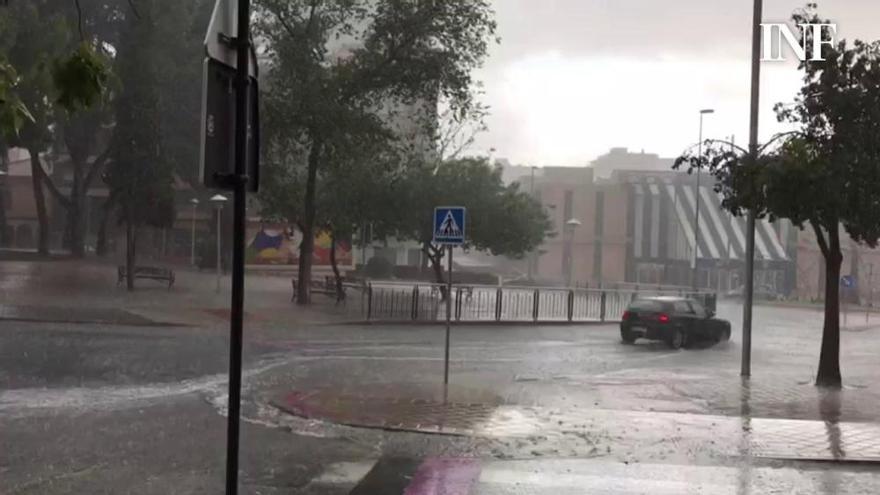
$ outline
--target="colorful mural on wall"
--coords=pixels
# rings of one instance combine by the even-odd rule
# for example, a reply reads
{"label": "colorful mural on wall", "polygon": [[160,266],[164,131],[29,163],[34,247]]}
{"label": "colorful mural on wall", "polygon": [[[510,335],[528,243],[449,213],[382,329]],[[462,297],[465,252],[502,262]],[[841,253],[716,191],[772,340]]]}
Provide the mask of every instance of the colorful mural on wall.
{"label": "colorful mural on wall", "polygon": [[[246,255],[246,263],[257,265],[297,265],[299,260],[299,246],[302,240],[302,233],[297,229],[285,224],[274,224],[262,223],[249,228]],[[331,238],[328,232],[320,231],[316,234],[313,258],[313,266],[330,268],[331,264],[330,258]],[[353,255],[350,241],[337,241],[336,255],[338,265],[342,268],[353,268]]]}

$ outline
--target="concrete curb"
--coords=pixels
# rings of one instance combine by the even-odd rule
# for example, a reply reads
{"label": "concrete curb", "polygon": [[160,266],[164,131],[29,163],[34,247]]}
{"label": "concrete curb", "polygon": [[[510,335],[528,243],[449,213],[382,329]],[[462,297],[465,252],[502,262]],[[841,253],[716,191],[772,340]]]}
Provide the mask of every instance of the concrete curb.
{"label": "concrete curb", "polygon": [[[595,321],[575,321],[571,322],[565,321],[496,321],[492,320],[490,321],[452,321],[450,326],[561,326],[594,326],[617,325],[621,322],[619,320]],[[378,325],[389,326],[445,326],[445,321],[403,320],[352,320],[322,324],[326,325],[367,326],[374,326]]]}
{"label": "concrete curb", "polygon": [[156,327],[162,327],[166,328],[175,327],[194,327],[195,325],[183,323],[153,321],[149,322],[122,322],[109,320],[85,319],[40,318],[30,317],[8,317],[0,316],[0,321],[22,322],[33,323],[53,323],[79,325],[115,325],[129,327],[143,327],[147,328]]}

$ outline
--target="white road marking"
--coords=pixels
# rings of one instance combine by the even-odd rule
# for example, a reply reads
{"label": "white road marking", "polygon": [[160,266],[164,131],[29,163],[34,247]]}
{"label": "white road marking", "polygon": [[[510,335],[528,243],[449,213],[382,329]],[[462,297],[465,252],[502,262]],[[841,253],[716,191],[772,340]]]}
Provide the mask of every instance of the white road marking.
{"label": "white road marking", "polygon": [[[691,494],[780,493],[825,493],[828,487],[827,473],[789,468],[756,467],[746,464],[738,466],[679,465],[630,463],[569,459],[542,461],[485,461],[478,485],[471,492],[476,495],[483,493],[511,493],[548,494],[563,493],[672,495]],[[879,473],[855,472],[834,472],[835,493],[871,493],[871,489],[880,479]]]}
{"label": "white road marking", "polygon": [[320,475],[311,480],[310,484],[354,485],[355,485],[367,475],[377,461],[375,460],[367,460],[369,461],[351,462],[341,462],[328,465]]}

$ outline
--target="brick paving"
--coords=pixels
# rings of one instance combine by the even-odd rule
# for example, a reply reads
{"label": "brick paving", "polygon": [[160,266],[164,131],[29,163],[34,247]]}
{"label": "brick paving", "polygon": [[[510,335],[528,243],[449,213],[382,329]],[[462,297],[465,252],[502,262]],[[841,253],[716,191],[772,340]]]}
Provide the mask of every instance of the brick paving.
{"label": "brick paving", "polygon": [[347,425],[424,433],[507,439],[516,438],[536,438],[563,446],[568,439],[599,435],[616,439],[619,445],[629,446],[665,444],[675,449],[702,450],[713,456],[747,456],[780,459],[880,462],[880,424],[845,422],[719,416],[715,415],[593,409],[559,409],[483,403],[443,402],[421,399],[373,399],[362,396],[330,394],[326,392],[293,393],[276,402],[277,407],[295,415]]}

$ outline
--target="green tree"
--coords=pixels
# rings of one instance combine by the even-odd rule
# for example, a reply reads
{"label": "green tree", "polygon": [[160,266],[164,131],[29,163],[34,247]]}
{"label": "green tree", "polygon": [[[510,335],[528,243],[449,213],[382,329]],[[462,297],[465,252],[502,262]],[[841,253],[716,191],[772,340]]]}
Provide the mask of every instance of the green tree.
{"label": "green tree", "polygon": [[[801,228],[811,228],[825,260],[825,292],[823,333],[816,384],[820,386],[840,387],[842,382],[840,368],[839,284],[842,260],[841,236],[844,231],[856,242],[876,247],[880,238],[880,202],[876,201],[876,192],[880,187],[880,108],[876,103],[880,98],[880,43],[856,41],[850,46],[843,40],[823,50],[824,61],[802,62],[803,85],[793,104],[775,106],[779,120],[795,124],[797,131],[782,136],[783,144],[754,158],[741,150],[732,152],[726,144],[711,146],[705,158],[685,157],[678,159],[677,164],[708,168],[718,180],[716,190],[722,194],[724,207],[737,216],[752,208],[760,217],[787,218]],[[797,23],[822,23],[810,4],[806,9],[796,12],[792,18]],[[810,59],[812,43],[809,37],[806,44]]]}
{"label": "green tree", "polygon": [[[338,242],[351,239],[355,231],[365,224],[372,224],[374,229],[383,232],[387,231],[394,216],[392,200],[389,196],[389,184],[393,184],[399,174],[397,160],[399,156],[394,148],[388,145],[388,137],[383,134],[378,136],[353,135],[343,136],[328,148],[323,167],[316,180],[315,217],[316,227],[329,233],[331,238],[331,265],[335,277],[338,300],[344,299],[343,281],[336,257]],[[264,160],[264,180],[259,199],[261,214],[266,218],[293,224],[302,232],[303,198],[305,194],[307,169],[306,158],[296,150],[279,151],[271,148]]]}
{"label": "green tree", "polygon": [[214,0],[159,0],[154,15],[156,32],[153,56],[157,67],[161,68],[156,75],[159,102],[163,152],[177,174],[191,183],[198,183],[199,171],[201,100],[204,52],[204,36],[214,3]]}
{"label": "green tree", "polygon": [[17,2],[5,8],[0,8],[0,21],[5,29],[0,34],[0,53],[5,53],[10,66],[16,71],[12,92],[31,117],[6,126],[6,140],[9,146],[25,148],[30,154],[32,182],[38,221],[38,250],[40,254],[49,255],[49,239],[48,214],[45,197],[46,174],[41,161],[41,156],[49,147],[54,139],[51,129],[56,111],[56,94],[52,72],[53,64],[62,56],[69,44],[71,34],[65,18],[48,0],[38,0],[33,2]]}
{"label": "green tree", "polygon": [[349,0],[338,2],[311,0],[261,0],[257,2],[256,25],[260,37],[266,41],[267,79],[266,108],[277,116],[269,119],[278,124],[267,132],[269,141],[285,141],[284,145],[268,145],[277,149],[295,149],[305,157],[303,205],[298,223],[304,236],[300,251],[298,303],[308,303],[314,230],[317,218],[317,184],[320,171],[334,154],[333,148],[341,141],[356,136],[377,136],[391,128],[403,109],[422,108],[419,125],[430,132],[435,125],[437,115],[435,103],[441,98],[454,113],[464,114],[473,106],[472,70],[481,64],[495,29],[492,10],[487,0],[413,2],[405,0]]}
{"label": "green tree", "polygon": [[[107,112],[99,107],[109,76],[106,54],[99,52],[96,47],[103,47],[109,7],[94,10],[96,15],[105,15],[104,19],[78,17],[72,5],[60,9],[52,1],[15,2],[8,8],[0,9],[0,22],[8,27],[0,35],[0,53],[7,53],[11,68],[16,66],[17,72],[11,92],[18,101],[6,126],[1,123],[10,145],[26,148],[31,156],[33,186],[39,225],[38,252],[47,255],[49,246],[48,219],[44,188],[48,189],[67,214],[66,244],[75,255],[83,255],[82,235],[84,226],[82,215],[87,190],[108,156],[108,151],[94,150],[98,145],[96,136],[106,123]],[[40,155],[62,142],[66,143],[71,160],[73,173],[69,196],[63,194],[42,167]],[[85,38],[83,22],[92,32],[91,36]]]}
{"label": "green tree", "polygon": [[506,187],[502,181],[500,167],[492,167],[486,158],[463,158],[443,162],[436,170],[429,166],[414,167],[391,195],[397,198],[398,223],[396,230],[399,236],[419,242],[433,269],[438,283],[443,283],[442,261],[446,253],[442,247],[433,243],[433,211],[436,206],[445,205],[463,206],[467,208],[465,248],[515,258],[520,258],[540,245],[552,230],[552,223],[539,203],[526,193],[519,190],[518,183]]}
{"label": "green tree", "polygon": [[[138,232],[143,226],[168,227],[173,223],[175,213],[171,166],[163,156],[160,139],[160,122],[156,79],[159,69],[153,56],[156,31],[154,22],[155,0],[146,0],[138,3],[139,17],[131,16],[121,39],[117,69],[123,88],[116,100],[116,139],[125,145],[115,146],[105,179],[116,202],[120,221],[125,226],[126,236],[126,266],[131,275],[136,264],[136,249]],[[127,289],[134,290],[133,276],[127,278]]]}

